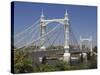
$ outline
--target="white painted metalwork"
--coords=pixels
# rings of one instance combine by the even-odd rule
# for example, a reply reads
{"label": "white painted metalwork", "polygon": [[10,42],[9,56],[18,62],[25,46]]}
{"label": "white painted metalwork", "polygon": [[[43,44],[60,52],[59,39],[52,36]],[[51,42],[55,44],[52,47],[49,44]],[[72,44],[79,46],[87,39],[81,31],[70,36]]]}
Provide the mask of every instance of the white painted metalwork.
{"label": "white painted metalwork", "polygon": [[[57,22],[63,25],[64,25],[64,36],[65,40],[64,38],[65,42],[64,44],[65,52],[69,52],[69,22],[67,10],[66,9],[65,17],[62,19],[47,19],[49,20],[45,19],[43,12],[43,9],[41,15],[40,19],[41,33],[41,38],[42,36],[41,40],[41,44],[43,44],[45,40],[45,39],[46,38],[42,37],[46,32],[46,27],[49,23],[53,22]],[[45,49],[45,45],[44,44],[41,48],[41,49]]]}
{"label": "white painted metalwork", "polygon": [[82,38],[80,35],[80,50],[82,50],[82,43],[85,41],[89,42],[89,46],[91,54],[93,52],[92,47],[92,36],[89,37],[91,38]]}

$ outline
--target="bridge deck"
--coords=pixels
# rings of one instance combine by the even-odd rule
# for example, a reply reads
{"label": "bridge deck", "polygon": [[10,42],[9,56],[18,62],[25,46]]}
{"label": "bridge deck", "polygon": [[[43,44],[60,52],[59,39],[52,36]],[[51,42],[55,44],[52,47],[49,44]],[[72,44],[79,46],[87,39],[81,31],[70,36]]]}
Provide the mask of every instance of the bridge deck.
{"label": "bridge deck", "polygon": [[70,50],[70,53],[86,53],[90,52],[90,50]]}
{"label": "bridge deck", "polygon": [[[39,62],[39,58],[42,57],[47,57],[49,59],[62,58],[64,53],[64,50],[48,50],[42,51],[41,50],[37,51],[30,52],[32,55],[34,60]],[[86,53],[90,52],[85,50],[81,51],[78,50],[74,51],[76,50],[71,50],[70,52],[71,54],[75,54],[84,53],[82,52]]]}
{"label": "bridge deck", "polygon": [[[37,53],[38,52],[50,54],[48,53],[54,53],[52,54],[56,53],[60,54],[58,53],[64,53],[64,50],[61,50],[54,49],[50,50],[35,50],[27,51],[31,53],[32,52]],[[79,50],[69,50],[70,53],[87,53],[91,51],[89,50],[81,50],[77,49]]]}
{"label": "bridge deck", "polygon": [[[30,51],[29,54],[34,58],[32,59],[38,63],[39,63],[39,58],[43,57],[41,58],[45,57],[47,57],[45,58],[49,60],[47,61],[52,60],[62,59],[62,58],[64,54],[64,50],[47,50],[43,51],[39,50],[40,51]],[[71,55],[73,58],[73,55],[78,55],[74,57],[80,56],[79,55],[79,53],[84,53],[82,52],[88,53],[90,51],[82,50],[84,51],[76,50],[70,50]]]}

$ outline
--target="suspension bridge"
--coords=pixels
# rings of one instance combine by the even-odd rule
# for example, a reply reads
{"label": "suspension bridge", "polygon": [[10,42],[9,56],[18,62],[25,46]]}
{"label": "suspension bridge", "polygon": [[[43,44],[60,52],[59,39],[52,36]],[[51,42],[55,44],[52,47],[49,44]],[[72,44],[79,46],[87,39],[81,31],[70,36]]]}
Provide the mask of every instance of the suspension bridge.
{"label": "suspension bridge", "polygon": [[[33,53],[33,58],[34,56],[36,60],[41,61],[41,60],[44,56],[48,58],[46,59],[57,59],[65,61],[69,63],[71,59],[72,56],[76,54],[77,54],[81,57],[82,56],[85,60],[86,62],[87,60],[87,54],[90,54],[92,56],[93,53],[96,55],[96,53],[94,53],[92,49],[92,36],[88,38],[84,38],[80,37],[80,42],[78,42],[72,30],[71,24],[69,19],[69,15],[67,11],[65,13],[64,18],[58,19],[59,18],[55,19],[45,19],[45,17],[43,11],[42,12],[40,18],[34,23],[25,29],[21,32],[17,34],[14,35],[14,51],[20,50],[22,49],[26,49],[27,52]],[[83,46],[83,44],[86,40],[87,42],[85,46]],[[54,25],[51,27],[49,26]]]}

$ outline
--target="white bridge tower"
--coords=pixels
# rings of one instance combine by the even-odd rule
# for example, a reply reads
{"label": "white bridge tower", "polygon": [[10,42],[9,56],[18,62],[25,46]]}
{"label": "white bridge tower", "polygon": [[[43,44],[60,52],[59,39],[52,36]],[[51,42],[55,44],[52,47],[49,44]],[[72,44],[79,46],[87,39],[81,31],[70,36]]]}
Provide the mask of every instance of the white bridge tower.
{"label": "white bridge tower", "polygon": [[40,36],[42,37],[41,40],[41,48],[39,49],[44,50],[46,50],[45,44],[44,46],[45,40],[44,36],[46,33],[46,27],[49,23],[53,22],[57,22],[63,25],[64,25],[64,49],[65,51],[63,56],[63,60],[69,63],[70,62],[70,58],[69,47],[69,20],[67,10],[66,11],[63,19],[51,19],[47,20],[44,18],[43,9],[41,14],[40,21],[41,32]]}
{"label": "white bridge tower", "polygon": [[[91,57],[93,55],[92,44],[92,37],[88,38],[82,38],[80,35],[80,50],[84,50],[82,46],[83,46],[83,42],[86,41],[89,43],[89,50]],[[84,53],[82,53],[83,57],[83,61],[87,62],[87,53],[82,52]]]}

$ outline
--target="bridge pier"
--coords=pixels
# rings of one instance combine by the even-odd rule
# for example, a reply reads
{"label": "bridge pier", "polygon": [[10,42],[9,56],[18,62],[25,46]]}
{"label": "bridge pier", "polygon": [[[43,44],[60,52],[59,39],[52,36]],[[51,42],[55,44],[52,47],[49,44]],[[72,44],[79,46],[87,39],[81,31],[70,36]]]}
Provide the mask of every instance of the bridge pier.
{"label": "bridge pier", "polygon": [[82,61],[86,63],[87,61],[87,53],[82,53]]}
{"label": "bridge pier", "polygon": [[70,53],[64,53],[63,57],[63,61],[68,62],[66,63],[70,63]]}

